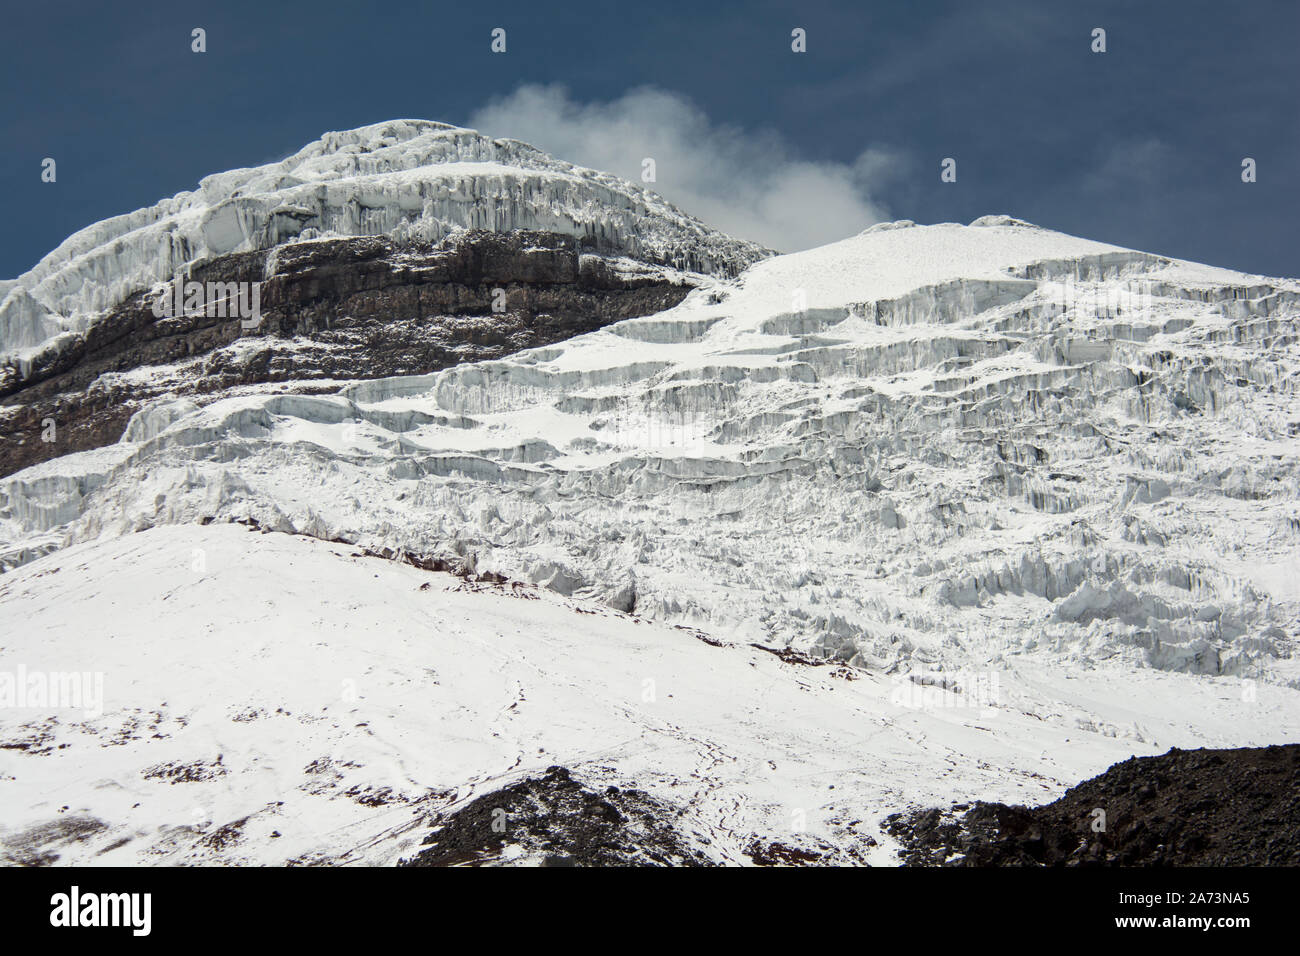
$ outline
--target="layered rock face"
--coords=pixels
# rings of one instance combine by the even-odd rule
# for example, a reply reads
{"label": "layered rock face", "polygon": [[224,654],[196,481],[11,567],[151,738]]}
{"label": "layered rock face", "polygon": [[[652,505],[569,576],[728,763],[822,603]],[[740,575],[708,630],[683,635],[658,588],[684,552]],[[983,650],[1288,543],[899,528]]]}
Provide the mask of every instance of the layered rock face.
{"label": "layered rock face", "polygon": [[0,282],[0,353],[22,373],[27,363],[102,320],[107,312],[156,283],[228,254],[273,248],[289,241],[332,236],[388,236],[398,243],[436,243],[461,230],[554,232],[579,238],[587,251],[631,257],[688,271],[733,275],[770,251],[715,231],[642,187],[610,175],[560,161],[518,141],[491,139],[471,130],[420,120],[400,120],[326,135],[281,162],[208,176],[196,190],[80,230],[18,279]]}
{"label": "layered rock face", "polygon": [[[321,380],[421,373],[562,339],[623,318],[659,311],[679,301],[695,273],[733,275],[771,251],[719,233],[639,185],[555,159],[522,142],[490,139],[472,130],[422,120],[399,120],[326,135],[281,162],[207,176],[196,190],[88,227],[73,235],[22,277],[0,282],[0,475],[67,453],[115,443],[132,414],[158,395],[212,397],[259,383],[295,380],[286,391],[319,392]],[[156,284],[180,281],[262,283],[262,310],[269,320],[253,329],[212,317],[157,319],[149,305]]]}
{"label": "layered rock face", "polygon": [[[720,638],[787,647],[896,675],[996,669],[1037,658],[1086,670],[1108,662],[1295,686],[1300,534],[1296,382],[1300,282],[1239,274],[1061,235],[1001,216],[963,226],[893,224],[828,247],[762,261],[734,279],[708,280],[673,308],[540,348],[426,375],[356,382],[333,395],[236,396],[197,410],[178,402],[141,411],[121,443],[26,470],[0,484],[0,513],[10,566],[69,542],[166,523],[239,520],[518,579],[664,621],[700,627]],[[1064,700],[1050,718],[1144,741],[1142,720],[1098,722]]]}
{"label": "layered rock face", "polygon": [[0,474],[8,474],[48,458],[117,442],[133,414],[159,395],[191,397],[198,405],[261,383],[285,383],[279,391],[310,393],[335,390],[341,380],[423,373],[566,339],[621,319],[658,312],[679,302],[697,281],[674,270],[582,252],[583,243],[573,236],[523,231],[496,233],[475,230],[458,233],[437,244],[398,242],[386,236],[308,241],[220,257],[193,267],[188,280],[201,283],[260,283],[260,324],[249,330],[238,317],[197,314],[158,317],[150,292],[136,293],[84,332],[68,337],[27,364],[21,375],[14,365],[0,384]]}

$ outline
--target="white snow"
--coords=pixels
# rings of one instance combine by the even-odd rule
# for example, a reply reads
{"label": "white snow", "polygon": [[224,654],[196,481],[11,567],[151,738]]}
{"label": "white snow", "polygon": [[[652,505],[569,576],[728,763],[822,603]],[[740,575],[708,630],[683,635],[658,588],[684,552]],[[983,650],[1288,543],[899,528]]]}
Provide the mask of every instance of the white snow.
{"label": "white snow", "polygon": [[[229,852],[169,829],[172,859],[292,859],[307,853],[386,863],[409,847],[417,814],[557,762],[676,800],[718,859],[734,862],[751,835],[789,832],[793,810],[807,811],[810,835],[848,854],[891,808],[964,799],[1043,800],[1124,757],[1180,746],[1233,746],[1295,740],[1300,661],[1300,429],[1296,413],[1300,281],[1250,276],[1082,240],[995,215],[966,226],[895,223],[826,247],[761,261],[733,280],[709,280],[674,309],[544,348],[427,375],[352,383],[335,395],[244,394],[198,409],[161,404],[138,415],[119,446],[57,459],[0,480],[0,568],[5,661],[88,660],[123,690],[116,706],[158,713],[165,737],[100,749],[62,719],[51,733],[74,746],[39,757],[9,752],[14,829],[50,819],[64,803],[110,824],[103,837],[64,848],[79,860],[120,832],[139,834],[103,860],[137,859],[203,793],[215,825],[253,816]],[[351,554],[330,540],[447,560],[541,588],[539,599],[418,589],[427,573]],[[917,681],[986,679],[999,675],[995,712],[937,701],[907,708]],[[155,786],[143,768],[221,753],[228,771],[211,785]],[[351,764],[336,786],[312,795],[301,768],[334,751]],[[387,781],[413,802],[366,809],[341,792]],[[782,663],[750,642],[831,658],[824,668]],[[341,705],[337,682],[361,673],[375,695]],[[397,173],[336,156],[327,142],[319,158],[379,177]],[[660,687],[657,710],[638,701],[646,677]],[[223,522],[249,519],[280,534],[253,535]],[[236,705],[266,713],[248,722],[233,720]],[[207,572],[189,571],[194,548],[205,552]],[[735,646],[714,648],[674,624]]]}
{"label": "white snow", "polygon": [[208,176],[193,190],[131,213],[99,222],[72,235],[27,273],[0,285],[0,357],[22,364],[70,333],[82,331],[99,321],[106,310],[206,259],[322,237],[386,235],[396,240],[438,241],[460,228],[543,230],[596,239],[606,246],[687,269],[734,271],[767,253],[761,247],[716,232],[639,185],[553,158],[524,143],[485,137],[475,131],[423,120],[399,120],[328,134],[280,162]]}
{"label": "white snow", "polygon": [[685,812],[680,824],[713,860],[741,864],[754,837],[890,864],[893,846],[879,827],[886,812],[971,797],[1040,803],[1118,760],[1180,746],[1283,742],[1300,732],[1299,691],[1265,685],[1249,702],[1242,683],[1108,665],[1063,674],[1025,660],[986,670],[997,683],[996,700],[920,687],[904,677],[787,663],[750,646],[710,646],[691,632],[525,588],[477,586],[309,538],[257,533],[237,525],[164,527],[50,555],[0,579],[0,674],[68,672],[102,675],[102,705],[0,709],[0,860],[39,851],[58,855],[58,864],[136,864],[334,862],[386,864],[415,852],[433,814],[560,763],[592,785],[638,786]]}
{"label": "white snow", "polygon": [[1279,583],[1300,560],[1294,403],[1297,282],[1227,274],[987,217],[982,224],[881,229],[817,250],[762,261],[735,280],[710,282],[673,310],[542,349],[429,375],[354,383],[335,396],[245,394],[196,410],[165,404],[138,414],[121,446],[48,462],[0,481],[0,540],[7,555],[39,555],[54,534],[67,543],[169,523],[251,516],[274,528],[457,559],[572,595],[634,605],[642,615],[825,654],[868,667],[958,666],[1032,652],[1070,663],[1122,657],[1137,665],[1295,683],[1296,593]]}

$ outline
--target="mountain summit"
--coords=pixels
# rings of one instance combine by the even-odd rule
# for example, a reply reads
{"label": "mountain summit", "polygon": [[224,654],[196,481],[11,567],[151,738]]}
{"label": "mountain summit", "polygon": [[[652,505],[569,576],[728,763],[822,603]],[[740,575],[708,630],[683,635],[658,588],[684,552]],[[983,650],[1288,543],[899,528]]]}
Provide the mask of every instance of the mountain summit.
{"label": "mountain summit", "polygon": [[[553,158],[526,144],[430,121],[400,120],[326,135],[281,162],[208,176],[196,190],[88,227],[73,235],[24,276],[0,284],[0,475],[64,452],[116,442],[132,414],[158,394],[218,397],[229,389],[272,381],[294,381],[294,392],[319,387],[302,383],[424,372],[563,339],[627,317],[652,313],[673,305],[706,275],[732,276],[772,252],[713,230],[639,185]],[[256,290],[261,309],[255,321],[228,321],[227,309],[158,312],[159,299],[169,304],[187,280],[215,289]],[[177,376],[136,371],[187,363]],[[47,441],[50,420],[64,430],[60,443]],[[173,289],[159,294],[155,285],[171,281]]]}
{"label": "mountain summit", "polygon": [[93,225],[72,235],[24,275],[0,284],[0,353],[35,350],[64,331],[80,331],[132,294],[215,258],[318,237],[386,236],[398,243],[436,243],[459,230],[532,230],[575,236],[585,251],[622,255],[687,271],[732,275],[770,251],[719,233],[643,187],[611,175],[558,160],[523,142],[486,137],[476,131],[425,120],[395,120],[322,136],[282,161],[208,176],[192,191]]}
{"label": "mountain summit", "polygon": [[[1300,281],[1243,274],[1070,236],[1000,214],[961,224],[882,223],[823,247],[780,257],[714,233],[635,186],[565,167],[522,145],[433,124],[394,123],[327,137],[280,165],[223,174],[132,227],[102,223],[80,257],[71,239],[36,283],[13,292],[69,310],[102,308],[91,324],[7,373],[0,440],[0,652],[18,665],[66,659],[111,689],[75,714],[36,709],[0,741],[16,767],[0,785],[19,832],[15,859],[38,860],[72,826],[71,860],[229,862],[544,861],[564,839],[682,862],[890,862],[899,832],[925,857],[947,858],[947,826],[887,814],[974,800],[1035,804],[1136,753],[1291,742],[1300,734],[1300,425],[1296,414]],[[260,323],[201,313],[158,317],[140,284],[184,265],[201,283],[260,282]],[[487,821],[501,807],[538,827],[498,838]],[[1271,792],[1284,793],[1292,763],[1264,756]],[[438,827],[416,844],[419,819]]]}

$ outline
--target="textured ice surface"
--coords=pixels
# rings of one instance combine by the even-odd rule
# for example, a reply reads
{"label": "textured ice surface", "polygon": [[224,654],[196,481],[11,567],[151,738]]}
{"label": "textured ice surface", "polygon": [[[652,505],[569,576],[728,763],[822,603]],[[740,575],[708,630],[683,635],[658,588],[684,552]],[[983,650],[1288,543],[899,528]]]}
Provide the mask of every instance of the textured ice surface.
{"label": "textured ice surface", "polygon": [[398,240],[438,241],[457,229],[540,230],[579,236],[596,248],[688,270],[732,274],[767,253],[761,247],[716,232],[644,188],[608,174],[561,162],[518,140],[491,139],[474,131],[423,120],[399,120],[323,136],[281,162],[206,176],[197,189],[77,231],[24,275],[0,285],[0,354],[20,361],[53,344],[58,335],[85,330],[106,309],[207,259],[316,237],[386,235]]}
{"label": "textured ice surface", "polygon": [[1300,282],[1238,274],[1070,237],[1004,217],[984,217],[971,226],[894,224],[820,249],[761,261],[733,280],[715,280],[670,311],[544,348],[425,376],[360,382],[333,396],[246,396],[194,410],[163,406],[138,415],[120,446],[45,463],[0,482],[0,561],[12,568],[60,544],[114,536],[161,524],[253,518],[265,527],[453,561],[664,622],[697,626],[723,638],[796,648],[890,674],[1000,665],[1028,658],[1084,669],[1110,659],[1160,670],[1298,684],[1294,650],[1300,614],[1296,375]]}
{"label": "textured ice surface", "polygon": [[744,644],[721,646],[714,639],[539,590],[481,585],[360,554],[346,545],[217,524],[174,526],[66,549],[0,578],[0,674],[84,673],[103,678],[99,704],[0,708],[0,862],[116,865],[317,862],[390,863],[415,851],[433,816],[559,763],[595,789],[632,786],[647,790],[676,813],[671,821],[717,862],[745,863],[751,841],[777,841],[835,862],[893,862],[891,842],[879,827],[888,812],[973,797],[1037,804],[1126,757],[1184,747],[1292,742],[1300,731],[1300,691],[1263,684],[1248,698],[1244,681],[1135,669],[1116,661],[1065,671],[1025,656],[987,672],[998,676],[997,700],[977,701],[965,674],[925,686],[908,677],[787,661]]}

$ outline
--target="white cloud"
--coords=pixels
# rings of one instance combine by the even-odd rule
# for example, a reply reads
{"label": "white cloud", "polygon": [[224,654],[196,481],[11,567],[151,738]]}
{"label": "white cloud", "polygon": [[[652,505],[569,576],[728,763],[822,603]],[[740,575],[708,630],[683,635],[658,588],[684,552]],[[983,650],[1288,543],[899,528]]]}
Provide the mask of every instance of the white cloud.
{"label": "white cloud", "polygon": [[868,149],[852,164],[804,161],[784,139],[772,131],[755,132],[713,123],[691,102],[675,94],[654,88],[633,89],[612,102],[576,103],[561,86],[526,85],[478,110],[467,124],[489,135],[522,140],[565,160],[641,182],[643,158],[655,159],[657,181],[646,185],[688,213],[729,234],[754,241],[787,253],[842,239],[888,217],[883,205],[872,197],[872,190],[888,177],[893,155],[889,150]]}

